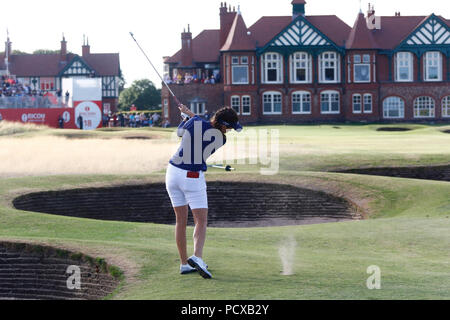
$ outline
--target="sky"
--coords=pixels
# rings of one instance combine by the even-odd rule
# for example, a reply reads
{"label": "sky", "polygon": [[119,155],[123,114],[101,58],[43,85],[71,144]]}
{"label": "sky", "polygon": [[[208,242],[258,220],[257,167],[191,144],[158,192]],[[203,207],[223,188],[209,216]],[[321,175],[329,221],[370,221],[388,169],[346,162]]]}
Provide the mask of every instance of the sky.
{"label": "sky", "polygon": [[[133,32],[137,40],[146,52],[152,62],[161,74],[163,69],[163,56],[171,56],[181,48],[181,33],[189,23],[194,37],[205,29],[219,29],[219,9],[221,0],[167,0],[163,1],[149,0],[80,0],[76,1],[60,0],[9,0],[2,4],[2,17],[0,21],[0,41],[6,41],[6,32],[8,28],[13,49],[29,52],[39,49],[59,50],[63,32],[68,43],[68,50],[80,55],[84,34],[88,37],[92,53],[120,53],[121,68],[125,78],[127,88],[135,80],[147,78],[153,81],[157,87],[161,87],[161,81],[131,38],[129,32]],[[306,15],[336,15],[352,27],[360,8],[366,13],[369,1],[375,6],[376,15],[393,15],[398,10],[403,15],[427,15],[433,13],[450,19],[450,7],[447,0],[370,0],[307,0]],[[237,8],[239,4],[243,17],[248,27],[263,16],[286,16],[292,14],[291,0],[234,0],[226,2]]]}

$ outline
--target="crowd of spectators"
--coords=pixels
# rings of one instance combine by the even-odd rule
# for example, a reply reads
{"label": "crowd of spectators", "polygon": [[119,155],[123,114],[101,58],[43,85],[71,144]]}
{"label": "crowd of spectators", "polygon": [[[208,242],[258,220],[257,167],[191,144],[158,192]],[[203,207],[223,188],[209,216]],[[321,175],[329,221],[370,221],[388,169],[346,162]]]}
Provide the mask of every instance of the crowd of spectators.
{"label": "crowd of spectators", "polygon": [[183,74],[179,73],[177,74],[172,78],[171,79],[169,75],[166,75],[165,79],[166,83],[171,84],[187,84],[194,83],[211,84],[215,84],[220,82],[220,73],[213,73],[210,75],[203,74],[200,76],[195,73],[191,73],[187,72]]}
{"label": "crowd of spectators", "polygon": [[[2,76],[0,86],[0,108],[49,108],[53,106],[57,106],[62,104],[62,95],[61,90],[57,91],[56,96],[47,91],[32,89],[29,85],[18,82],[12,77]],[[66,102],[68,101],[68,97],[66,93]]]}
{"label": "crowd of spectators", "polygon": [[161,126],[161,117],[158,113],[148,114],[135,112],[137,113],[124,113],[104,115],[103,120],[103,127],[128,127],[133,128],[148,127]]}

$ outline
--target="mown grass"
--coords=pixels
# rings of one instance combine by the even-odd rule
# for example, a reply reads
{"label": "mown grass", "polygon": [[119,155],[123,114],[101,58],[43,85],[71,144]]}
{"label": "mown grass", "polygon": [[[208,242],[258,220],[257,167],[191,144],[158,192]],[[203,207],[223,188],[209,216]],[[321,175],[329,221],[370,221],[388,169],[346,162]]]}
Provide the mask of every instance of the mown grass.
{"label": "mown grass", "polygon": [[[0,238],[4,240],[16,239],[76,248],[81,252],[102,251],[105,257],[116,257],[137,266],[137,274],[129,278],[125,269],[125,283],[112,298],[117,299],[450,299],[450,259],[447,252],[450,247],[450,183],[446,182],[314,172],[347,166],[398,165],[441,163],[450,163],[450,135],[443,134],[438,126],[420,126],[409,132],[377,132],[374,126],[342,126],[340,130],[327,127],[294,127],[273,126],[280,130],[281,153],[280,172],[274,176],[260,176],[258,166],[236,165],[237,171],[230,174],[212,170],[207,174],[207,180],[253,180],[296,184],[310,187],[319,186],[337,189],[363,199],[370,214],[366,220],[316,225],[269,228],[237,229],[209,229],[205,257],[215,278],[208,282],[195,274],[184,276],[178,274],[179,261],[173,237],[173,226],[97,221],[18,211],[11,207],[10,202],[17,194],[39,190],[80,187],[79,186],[165,180],[163,172],[140,175],[67,175],[0,179]],[[294,239],[296,243],[293,276],[281,276],[282,266],[278,253],[279,246]],[[381,290],[370,290],[366,288],[367,268],[375,264],[381,268]]]}

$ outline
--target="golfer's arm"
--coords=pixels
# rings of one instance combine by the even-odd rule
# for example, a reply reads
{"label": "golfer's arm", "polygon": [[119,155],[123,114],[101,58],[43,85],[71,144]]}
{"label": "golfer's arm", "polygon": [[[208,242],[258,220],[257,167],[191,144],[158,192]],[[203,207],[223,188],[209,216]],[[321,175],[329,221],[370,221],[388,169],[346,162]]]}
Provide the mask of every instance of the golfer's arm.
{"label": "golfer's arm", "polygon": [[191,118],[195,117],[197,115],[194,113],[189,109],[186,109],[184,113],[186,114]]}
{"label": "golfer's arm", "polygon": [[185,131],[184,127],[187,121],[188,120],[183,120],[180,124],[177,129],[177,136],[179,137],[183,137]]}

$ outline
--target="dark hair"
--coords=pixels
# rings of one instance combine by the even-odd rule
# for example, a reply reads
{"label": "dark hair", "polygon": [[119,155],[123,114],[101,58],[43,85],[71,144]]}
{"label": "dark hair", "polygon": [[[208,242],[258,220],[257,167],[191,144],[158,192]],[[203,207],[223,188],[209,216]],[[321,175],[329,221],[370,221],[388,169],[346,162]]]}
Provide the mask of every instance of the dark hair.
{"label": "dark hair", "polygon": [[226,122],[231,124],[239,122],[238,121],[238,116],[236,112],[233,108],[229,107],[224,107],[220,109],[212,116],[211,121],[213,127],[220,130],[220,129],[222,125],[220,122]]}

